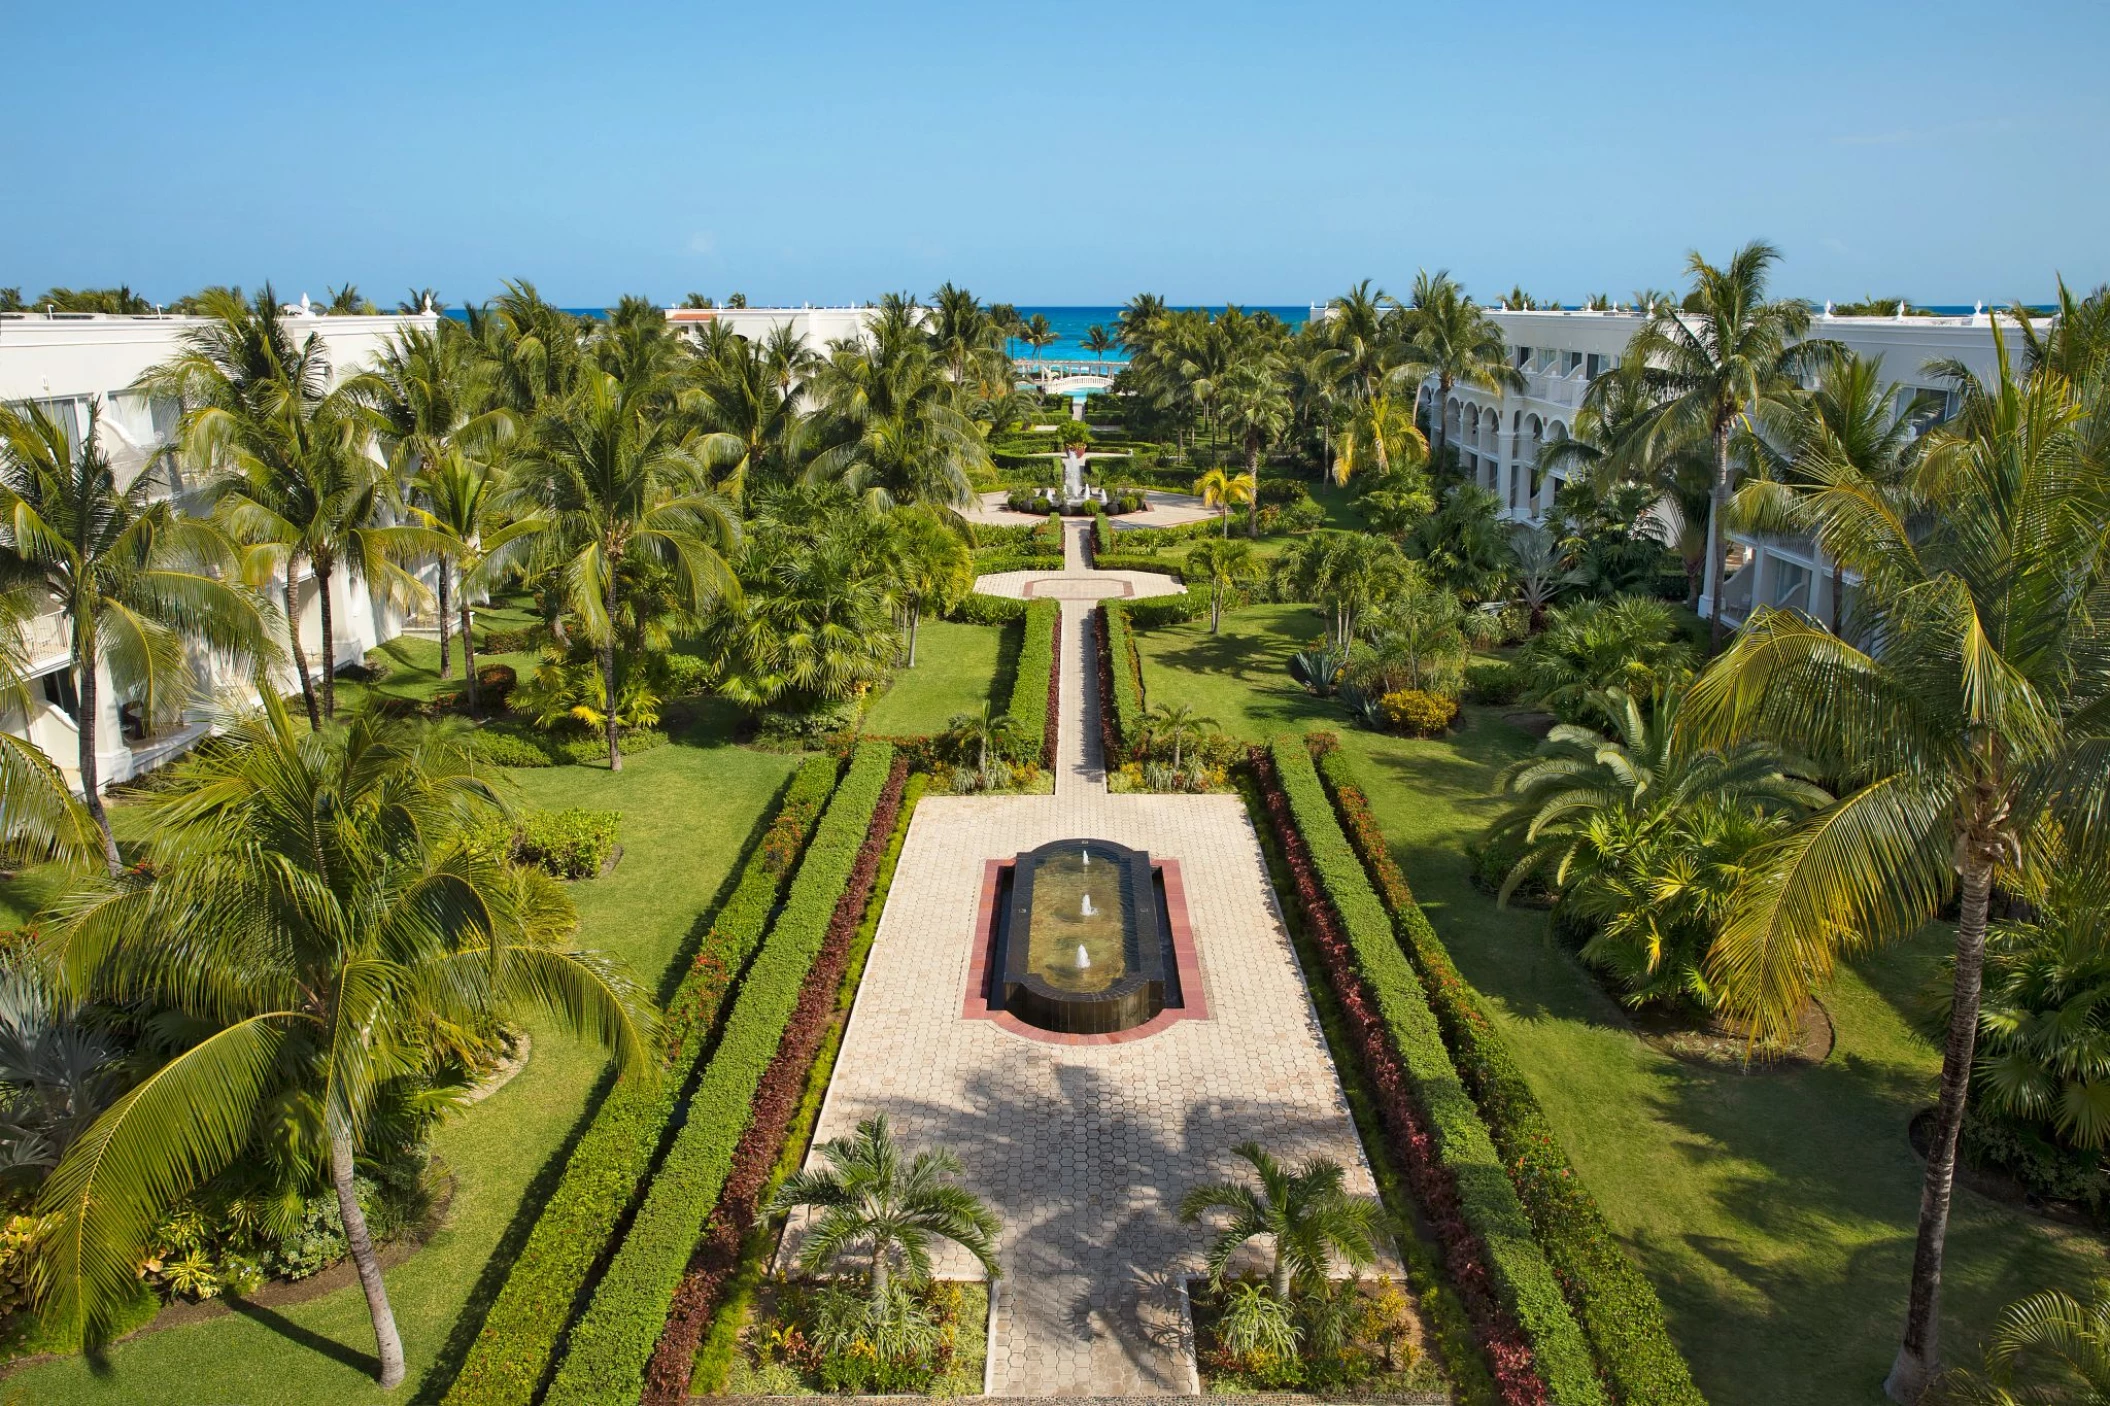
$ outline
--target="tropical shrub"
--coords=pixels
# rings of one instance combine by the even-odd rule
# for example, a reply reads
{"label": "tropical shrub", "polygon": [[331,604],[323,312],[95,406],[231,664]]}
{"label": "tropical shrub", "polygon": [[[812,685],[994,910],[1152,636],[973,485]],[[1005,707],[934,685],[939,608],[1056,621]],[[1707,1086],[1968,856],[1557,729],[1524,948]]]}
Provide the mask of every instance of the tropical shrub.
{"label": "tropical shrub", "polygon": [[1394,1144],[1442,1248],[1450,1277],[1465,1299],[1506,1401],[1519,1403],[1542,1398],[1566,1406],[1604,1401],[1594,1362],[1476,1107],[1465,1093],[1417,977],[1400,949],[1390,918],[1339,826],[1305,745],[1286,737],[1255,757],[1263,763],[1263,787],[1273,782],[1268,802],[1325,961],[1327,975],[1356,1034],[1357,1048],[1380,1100]]}
{"label": "tropical shrub", "polygon": [[1690,673],[1698,658],[1686,639],[1676,611],[1662,600],[1629,596],[1584,600],[1548,611],[1544,630],[1524,643],[1515,662],[1525,675],[1527,695],[1565,722],[1586,722],[1594,716],[1588,696],[1592,691],[1618,687],[1643,700],[1655,691],[1671,691]]}
{"label": "tropical shrub", "polygon": [[1417,689],[1406,689],[1384,694],[1378,701],[1387,723],[1393,729],[1408,737],[1434,737],[1446,731],[1457,716],[1459,709],[1456,700],[1434,693]]}
{"label": "tropical shrub", "polygon": [[1522,694],[1526,681],[1521,672],[1509,662],[1490,661],[1469,665],[1465,672],[1463,696],[1466,702],[1482,705],[1505,705],[1515,702]]}
{"label": "tropical shrub", "polygon": [[552,643],[552,633],[548,625],[538,622],[511,629],[483,631],[478,648],[480,653],[503,654],[535,653]]}
{"label": "tropical shrub", "polygon": [[[603,738],[590,734],[581,734],[555,739],[557,754],[572,764],[607,767],[608,761]],[[654,728],[622,732],[622,751],[626,758],[654,750],[667,744],[672,738],[665,732]]]}
{"label": "tropical shrub", "polygon": [[477,684],[480,702],[486,709],[505,709],[517,685],[517,672],[512,666],[502,663],[486,663],[477,668]]}
{"label": "tropical shrub", "polygon": [[1415,899],[1355,778],[1347,754],[1323,746],[1317,764],[1347,836],[1391,919],[1395,937],[1416,971],[1458,1073],[1481,1114],[1536,1234],[1590,1344],[1606,1380],[1620,1401],[1702,1406],[1703,1400],[1667,1330],[1662,1305],[1652,1285],[1620,1248],[1616,1234],[1561,1149],[1548,1119],[1475,990],[1465,981]]}
{"label": "tropical shrub", "polygon": [[1200,619],[1209,612],[1209,595],[1205,592],[1188,590],[1120,602],[1128,624],[1141,629],[1153,629]]}
{"label": "tropical shrub", "polygon": [[479,760],[499,765],[534,768],[546,767],[556,764],[551,751],[539,740],[496,725],[487,725],[475,734],[471,741],[471,750]]}
{"label": "tropical shrub", "polygon": [[562,879],[590,879],[599,875],[615,849],[621,812],[571,808],[557,811],[530,811],[514,826],[510,839],[510,856],[516,862],[530,864]]}
{"label": "tropical shrub", "polygon": [[707,1042],[727,993],[763,935],[785,877],[796,863],[836,782],[836,762],[822,755],[803,762],[788,786],[765,836],[748,859],[661,1017],[661,1080],[622,1080],[614,1086],[570,1156],[562,1179],[544,1206],[489,1311],[445,1399],[447,1406],[529,1406],[585,1282],[621,1219],[648,1178],[669,1120],[686,1090],[690,1071]]}
{"label": "tropical shrub", "polygon": [[970,592],[948,614],[946,618],[963,623],[985,625],[1005,625],[1023,620],[1029,603],[1024,599]]}
{"label": "tropical shrub", "polygon": [[545,1399],[554,1406],[593,1403],[628,1406],[641,1396],[647,1365],[700,1234],[732,1169],[733,1155],[754,1110],[752,1100],[778,1048],[852,876],[892,770],[892,747],[863,742],[815,834],[768,939],[756,956],[687,1105],[689,1113],[645,1193],[632,1224],[570,1336],[570,1345]]}

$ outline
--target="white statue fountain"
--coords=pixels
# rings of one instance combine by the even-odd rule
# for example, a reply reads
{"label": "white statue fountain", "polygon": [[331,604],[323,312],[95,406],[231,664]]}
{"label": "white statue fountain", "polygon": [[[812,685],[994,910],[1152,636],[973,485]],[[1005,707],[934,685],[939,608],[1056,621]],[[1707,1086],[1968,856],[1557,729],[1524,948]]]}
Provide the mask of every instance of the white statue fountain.
{"label": "white statue fountain", "polygon": [[1074,503],[1083,500],[1085,493],[1083,478],[1085,460],[1082,451],[1065,450],[1063,454],[1063,498],[1066,503]]}

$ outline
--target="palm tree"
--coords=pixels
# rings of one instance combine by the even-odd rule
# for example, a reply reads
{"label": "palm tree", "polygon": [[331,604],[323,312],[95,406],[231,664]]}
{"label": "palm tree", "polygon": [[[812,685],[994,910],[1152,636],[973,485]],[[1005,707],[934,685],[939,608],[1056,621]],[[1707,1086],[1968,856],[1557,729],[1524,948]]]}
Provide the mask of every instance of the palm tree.
{"label": "palm tree", "polygon": [[920,618],[927,608],[945,609],[965,595],[975,580],[971,553],[952,527],[926,508],[896,509],[885,544],[886,568],[907,621],[907,667],[915,668]]}
{"label": "palm tree", "polygon": [[1753,451],[1760,473],[1741,488],[1733,502],[1733,520],[1756,531],[1811,532],[1832,562],[1829,629],[1840,630],[1844,569],[1841,553],[1853,551],[1853,543],[1824,540],[1836,517],[1826,509],[1831,502],[1889,491],[1901,482],[1916,441],[1910,417],[1898,413],[1903,388],[1882,378],[1882,361],[1845,353],[1821,361],[1813,389],[1784,407],[1769,406]]}
{"label": "palm tree", "polygon": [[1115,336],[1119,344],[1133,355],[1142,352],[1152,345],[1162,320],[1169,310],[1164,297],[1153,294],[1140,294],[1131,298],[1118,315]]}
{"label": "palm tree", "polygon": [[473,631],[473,599],[488,595],[523,554],[533,536],[549,525],[544,518],[532,516],[508,518],[498,505],[504,491],[504,477],[498,469],[457,452],[426,465],[415,483],[417,502],[411,511],[435,536],[449,544],[442,562],[442,588],[439,605],[442,622],[441,677],[446,675],[447,573],[455,573],[459,588],[458,611],[463,651],[466,699],[472,715],[481,713]]}
{"label": "palm tree", "polygon": [[[519,420],[502,406],[477,412],[487,393],[485,369],[474,360],[472,344],[456,330],[408,327],[384,347],[374,371],[358,383],[370,395],[384,423],[377,435],[400,485],[423,479],[427,511],[421,514],[428,526],[451,537],[457,551],[486,524],[456,521],[460,510],[489,499],[481,490],[492,478],[481,462],[513,440]],[[439,678],[450,676],[451,615],[455,571],[469,569],[453,551],[438,554],[436,588],[439,637]],[[462,611],[465,661],[474,705],[473,661],[469,661],[470,587],[464,581]],[[443,504],[432,496],[432,486],[444,480],[452,489],[476,491]]]}
{"label": "palm tree", "polygon": [[1156,746],[1169,742],[1173,751],[1172,766],[1176,773],[1180,768],[1185,750],[1215,730],[1219,724],[1215,718],[1197,714],[1189,705],[1159,703],[1146,710],[1144,725],[1146,746]]}
{"label": "palm tree", "polygon": [[1230,473],[1221,468],[1212,468],[1195,480],[1194,490],[1203,500],[1205,506],[1217,508],[1219,514],[1220,536],[1227,537],[1229,508],[1233,505],[1251,503],[1257,495],[1257,484],[1250,474]]}
{"label": "palm tree", "polygon": [[682,409],[706,435],[698,449],[715,466],[726,469],[719,490],[737,502],[755,485],[775,486],[791,481],[806,443],[805,387],[820,360],[785,323],[758,342],[728,334],[700,356],[681,395]]}
{"label": "palm tree", "polygon": [[[332,372],[323,340],[312,332],[296,344],[268,283],[248,305],[231,291],[209,290],[201,299],[209,324],[185,336],[177,355],[140,378],[144,389],[180,398],[187,406],[178,430],[182,453],[212,476],[208,489],[221,522],[243,547],[243,576],[253,585],[275,577],[282,591],[289,646],[312,727],[334,715],[335,644],[333,582],[338,566],[347,566],[376,593],[397,603],[417,600],[425,591],[398,563],[403,558],[446,550],[426,529],[390,523],[395,485],[366,449],[379,420],[369,408],[373,387],[362,380],[331,388]],[[323,658],[319,705],[301,638],[299,578],[303,566],[312,569],[316,584]]]}
{"label": "palm tree", "polygon": [[1926,1168],[1905,1333],[1885,1388],[1896,1401],[1916,1400],[1938,1369],[1940,1282],[1957,1144],[1972,1075],[1992,889],[2045,864],[2054,841],[2062,863],[2097,871],[2105,864],[2110,806],[2110,631],[2100,606],[2110,582],[2102,541],[2105,466],[2081,451],[2086,406],[2070,381],[2046,366],[2017,378],[1997,337],[1998,380],[1966,386],[1961,416],[1931,436],[1903,491],[1840,503],[1826,531],[1853,544],[1848,563],[1863,575],[1863,613],[1881,650],[1869,654],[1792,612],[1761,611],[1695,685],[1683,716],[1697,745],[1725,746],[1756,738],[1797,750],[1846,793],[1786,839],[1715,947],[1716,982],[1762,1034],[1782,1028],[1843,954],[1915,935],[1953,899],[1958,903],[1951,1003],[1934,1132]]}
{"label": "palm tree", "polygon": [[1328,1158],[1314,1157],[1293,1168],[1281,1165],[1255,1141],[1238,1144],[1232,1151],[1253,1167],[1259,1187],[1243,1182],[1212,1183],[1191,1188],[1181,1200],[1181,1221],[1194,1224],[1210,1211],[1228,1211],[1232,1217],[1213,1240],[1204,1260],[1213,1283],[1222,1286],[1232,1257],[1247,1242],[1264,1237],[1271,1241],[1273,1254],[1269,1277],[1275,1300],[1286,1305],[1296,1282],[1324,1283],[1331,1261],[1337,1258],[1357,1268],[1373,1262],[1380,1214],[1375,1200],[1346,1193],[1344,1167]]}
{"label": "palm tree", "polygon": [[1263,340],[1255,339],[1223,373],[1214,398],[1216,412],[1241,438],[1247,473],[1256,487],[1248,506],[1249,536],[1258,539],[1258,482],[1263,453],[1283,432],[1292,410],[1283,376],[1284,365],[1280,352]]}
{"label": "palm tree", "polygon": [[883,1113],[860,1122],[852,1138],[831,1140],[818,1148],[826,1168],[807,1168],[787,1178],[771,1201],[767,1213],[775,1215],[806,1207],[820,1211],[802,1242],[800,1264],[815,1273],[851,1246],[868,1247],[872,1301],[875,1307],[887,1304],[894,1257],[898,1253],[912,1282],[922,1282],[930,1277],[930,1243],[937,1238],[960,1245],[976,1258],[992,1278],[997,1274],[996,1239],[1002,1230],[998,1218],[974,1195],[952,1181],[962,1170],[956,1155],[944,1150],[918,1153],[904,1165]]}
{"label": "palm tree", "polygon": [[1733,483],[1732,441],[1737,429],[1751,430],[1760,415],[1785,415],[1799,395],[1802,367],[1838,351],[1832,342],[1802,340],[1811,322],[1808,306],[1798,300],[1767,301],[1767,273],[1780,256],[1773,245],[1758,240],[1740,249],[1719,269],[1692,251],[1686,264],[1694,286],[1681,307],[1659,304],[1630,344],[1627,355],[1658,405],[1651,418],[1650,438],[1671,448],[1704,444],[1711,448],[1714,474],[1709,507],[1705,581],[1710,597],[1711,643],[1718,648],[1724,631],[1722,616],[1723,529]]}
{"label": "palm tree", "polygon": [[1550,611],[1541,631],[1524,645],[1517,662],[1526,679],[1527,692],[1539,705],[1569,721],[1581,720],[1591,691],[1619,687],[1636,697],[1677,686],[1695,665],[1692,648],[1683,640],[1676,613],[1664,602],[1638,595],[1601,599],[1587,599]]}
{"label": "palm tree", "polygon": [[[633,385],[589,367],[571,396],[547,408],[523,454],[511,509],[528,509],[548,523],[535,537],[538,566],[559,571],[566,603],[598,655],[605,699],[618,699],[617,642],[626,619],[626,589],[637,570],[661,567],[678,608],[697,613],[722,596],[738,597],[739,589],[726,556],[738,538],[739,522],[724,499],[707,489],[708,471],[692,445],[684,441],[677,418],[654,403],[661,387],[652,380]],[[611,771],[623,769],[617,709],[611,703],[602,719]]]}
{"label": "palm tree", "polygon": [[1953,1373],[1941,1382],[1942,1400],[1981,1406],[2023,1406],[2027,1403],[2069,1403],[2073,1406],[2110,1406],[2110,1280],[2095,1281],[2086,1304],[2057,1289],[2035,1294],[2007,1306],[1986,1350],[1984,1373]]}
{"label": "palm tree", "polygon": [[980,713],[963,713],[954,715],[948,722],[948,734],[956,745],[963,750],[973,747],[977,755],[977,772],[984,776],[988,775],[992,750],[1000,755],[1018,735],[1018,723],[1006,709],[989,700]]}
{"label": "palm tree", "polygon": [[1037,312],[1026,318],[1018,337],[1033,349],[1034,360],[1037,368],[1042,350],[1059,339],[1046,316]]}
{"label": "palm tree", "polygon": [[1380,477],[1393,477],[1419,469],[1429,461],[1429,444],[1415,423],[1409,407],[1382,388],[1374,394],[1354,402],[1339,431],[1332,468],[1334,483],[1344,485],[1368,462]]}
{"label": "palm tree", "polygon": [[985,441],[974,421],[954,404],[952,391],[910,304],[884,305],[865,335],[835,344],[812,378],[815,395],[824,413],[817,438],[826,446],[805,469],[808,483],[842,482],[881,508],[912,502],[955,509],[972,501],[974,476],[991,468]]}
{"label": "palm tree", "polygon": [[1345,653],[1351,650],[1364,615],[1413,583],[1415,568],[1394,542],[1366,533],[1329,530],[1310,534],[1284,554],[1280,566],[1283,582],[1302,599],[1319,603],[1327,613],[1331,646]]}
{"label": "palm tree", "polygon": [[236,564],[232,548],[209,524],[182,516],[168,500],[152,501],[156,477],[149,471],[122,489],[96,435],[100,405],[92,403],[79,445],[39,406],[23,414],[0,406],[0,545],[12,553],[0,571],[0,586],[16,598],[9,616],[24,620],[47,601],[57,606],[68,630],[71,665],[78,687],[79,780],[86,809],[100,834],[102,854],[113,875],[122,865],[102,801],[98,752],[102,669],[121,693],[135,696],[147,721],[163,721],[181,710],[201,683],[186,656],[188,645],[202,644],[241,665],[267,660],[271,653],[268,612],[255,596],[231,582]]}
{"label": "palm tree", "polygon": [[1209,581],[1211,593],[1211,634],[1218,634],[1225,596],[1240,585],[1252,580],[1259,574],[1259,565],[1252,546],[1249,542],[1232,543],[1226,540],[1210,542],[1205,539],[1192,546],[1187,555],[1186,566],[1204,574]]}
{"label": "palm tree", "polygon": [[559,887],[492,856],[476,834],[504,810],[455,734],[410,730],[362,712],[343,729],[298,730],[273,694],[261,714],[237,725],[227,746],[183,762],[178,787],[146,803],[154,877],[82,893],[47,938],[47,953],[66,996],[178,1013],[201,1035],[127,1092],[75,1141],[41,1190],[39,1212],[55,1217],[44,1255],[49,1317],[100,1341],[136,1287],[136,1266],[148,1233],[174,1200],[264,1146],[332,1184],[375,1331],[382,1387],[397,1386],[404,1373],[403,1350],[354,1180],[355,1157],[385,1109],[424,1088],[434,1065],[434,1027],[478,1024],[534,1005],[611,1047],[624,1071],[650,1077],[650,1008],[614,962],[568,945],[575,918]]}
{"label": "palm tree", "polygon": [[[56,859],[72,866],[107,859],[103,835],[84,806],[74,798],[62,772],[42,749],[28,738],[0,730],[0,861],[20,865]],[[24,675],[27,653],[27,630],[36,605],[23,592],[0,590],[0,701],[11,703],[28,717],[29,705]]]}
{"label": "palm tree", "polygon": [[1524,376],[1510,363],[1506,341],[1498,323],[1468,297],[1444,269],[1432,275],[1425,270],[1418,272],[1406,315],[1407,342],[1403,364],[1393,374],[1418,381],[1428,374],[1438,378],[1430,419],[1436,431],[1433,455],[1440,458],[1445,445],[1445,408],[1450,390],[1460,384],[1496,391],[1524,389]]}
{"label": "palm tree", "polygon": [[1084,349],[1091,352],[1102,362],[1106,353],[1116,347],[1116,341],[1104,325],[1094,324],[1087,329],[1086,335],[1081,344]]}

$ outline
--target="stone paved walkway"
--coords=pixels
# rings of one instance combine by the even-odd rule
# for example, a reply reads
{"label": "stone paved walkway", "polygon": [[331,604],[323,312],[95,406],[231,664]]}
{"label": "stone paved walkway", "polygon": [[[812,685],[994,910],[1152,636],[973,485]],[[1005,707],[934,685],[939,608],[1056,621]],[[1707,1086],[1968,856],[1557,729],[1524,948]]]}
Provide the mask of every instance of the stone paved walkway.
{"label": "stone paved walkway", "polygon": [[[965,1182],[1003,1218],[990,1381],[995,1395],[1128,1396],[1194,1392],[1200,1389],[1182,1312],[1181,1277],[1198,1270],[1207,1230],[1178,1223],[1177,1201],[1189,1186],[1238,1174],[1231,1146],[1253,1138],[1285,1158],[1323,1153],[1349,1165],[1351,1190],[1375,1191],[1241,801],[1231,796],[1110,795],[1104,785],[1088,601],[1065,601],[1057,789],[1051,797],[931,797],[917,809],[817,1130],[817,1142],[847,1135],[861,1118],[885,1112],[906,1148],[948,1147],[962,1159]],[[1026,1039],[962,1014],[984,862],[1066,837],[1104,838],[1180,860],[1210,1018],[1182,1021],[1149,1038],[1121,1045],[1063,1046]],[[968,1257],[944,1248],[938,1271],[948,1277],[976,1277]],[[1083,575],[1073,534],[1070,575]],[[795,1253],[796,1225],[783,1253]]]}

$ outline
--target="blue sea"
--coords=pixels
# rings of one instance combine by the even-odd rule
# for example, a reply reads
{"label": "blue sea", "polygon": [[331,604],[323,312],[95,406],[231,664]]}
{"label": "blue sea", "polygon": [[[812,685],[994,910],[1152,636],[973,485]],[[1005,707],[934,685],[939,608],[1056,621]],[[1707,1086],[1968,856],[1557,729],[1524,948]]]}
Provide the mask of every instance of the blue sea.
{"label": "blue sea", "polygon": [[[1029,319],[1036,313],[1044,315],[1059,339],[1041,351],[1041,359],[1055,361],[1097,361],[1102,359],[1085,349],[1083,341],[1093,324],[1104,326],[1110,336],[1116,333],[1121,306],[1020,306],[1016,307],[1021,317]],[[1308,306],[1240,305],[1248,313],[1268,311],[1293,329],[1301,327],[1309,318]],[[1022,342],[1012,341],[1009,348],[1014,357],[1029,358],[1034,350]],[[1125,362],[1126,354],[1118,349],[1105,354],[1104,361],[1117,367]],[[1219,307],[1209,307],[1210,312],[1222,311]]]}

